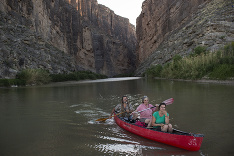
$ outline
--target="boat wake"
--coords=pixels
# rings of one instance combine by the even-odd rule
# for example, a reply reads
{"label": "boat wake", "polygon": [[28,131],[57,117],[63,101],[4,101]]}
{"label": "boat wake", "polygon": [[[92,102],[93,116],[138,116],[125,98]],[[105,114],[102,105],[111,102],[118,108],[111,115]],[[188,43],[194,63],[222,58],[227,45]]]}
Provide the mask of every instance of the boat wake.
{"label": "boat wake", "polygon": [[115,143],[117,144],[103,144],[95,145],[94,148],[99,151],[106,153],[111,153],[113,155],[117,154],[130,155],[142,155],[143,153],[143,149],[144,151],[147,150],[164,150],[164,149],[156,147],[148,146],[144,146],[136,144],[121,144]]}

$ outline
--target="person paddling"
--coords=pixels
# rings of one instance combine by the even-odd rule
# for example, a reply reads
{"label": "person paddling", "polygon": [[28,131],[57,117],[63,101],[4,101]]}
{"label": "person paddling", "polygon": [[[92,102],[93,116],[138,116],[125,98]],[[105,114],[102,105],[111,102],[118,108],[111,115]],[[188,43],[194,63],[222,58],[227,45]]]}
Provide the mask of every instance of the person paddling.
{"label": "person paddling", "polygon": [[[149,104],[149,98],[146,96],[145,95],[142,99],[142,104],[137,107],[137,109],[132,113],[133,115],[134,120],[136,118],[136,114],[138,113],[133,113],[135,112],[143,111],[139,113],[141,114],[140,115],[140,122],[143,122],[149,125],[147,126],[148,128],[151,127],[151,123],[152,117],[153,112],[156,110],[156,106],[157,106],[159,105],[157,104],[156,103],[155,107],[153,105],[151,104]],[[146,108],[149,108],[153,107],[155,108],[152,108],[153,109],[149,109]],[[146,111],[144,111],[141,110],[144,110]],[[145,109],[147,109],[148,110],[146,110]]]}
{"label": "person paddling", "polygon": [[130,113],[134,112],[133,111],[133,108],[131,104],[128,103],[128,99],[127,96],[123,96],[121,100],[121,104],[119,104],[114,108],[113,109],[109,117],[110,119],[114,113],[119,114],[117,113],[122,113],[118,116],[123,117],[128,120],[130,116],[131,117]]}
{"label": "person paddling", "polygon": [[152,121],[152,126],[155,126],[153,127],[160,131],[172,133],[173,129],[172,130],[172,126],[169,122],[169,113],[167,113],[166,109],[166,105],[165,103],[161,103],[159,106],[159,111],[158,111],[153,114]]}

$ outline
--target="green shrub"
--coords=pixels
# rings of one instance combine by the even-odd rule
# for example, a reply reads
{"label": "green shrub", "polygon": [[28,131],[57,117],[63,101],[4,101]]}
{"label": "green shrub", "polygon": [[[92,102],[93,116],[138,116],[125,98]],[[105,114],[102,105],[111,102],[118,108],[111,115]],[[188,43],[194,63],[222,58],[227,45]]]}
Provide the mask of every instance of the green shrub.
{"label": "green shrub", "polygon": [[199,55],[203,53],[206,54],[207,50],[207,48],[203,46],[199,46],[194,49],[194,53],[197,55]]}
{"label": "green shrub", "polygon": [[176,63],[182,60],[182,56],[181,56],[177,54],[173,57],[173,62]]}
{"label": "green shrub", "polygon": [[50,76],[52,81],[55,82],[65,81],[65,76],[62,74],[51,74]]}
{"label": "green shrub", "polygon": [[[203,47],[199,46],[194,49],[194,53],[188,57],[182,58],[176,54],[173,58],[172,62],[169,63],[165,65],[162,69],[161,73],[161,77],[173,79],[200,79],[208,74],[211,78],[216,79],[227,79],[231,77],[233,77],[234,72],[233,68],[234,62],[234,58],[233,54],[234,48],[234,42],[232,42],[232,43],[219,50],[216,52],[212,53],[208,53],[205,47]],[[152,70],[153,69],[149,69],[145,72],[148,72],[153,73]]]}
{"label": "green shrub", "polygon": [[224,47],[224,51],[223,55],[225,56],[229,56],[230,57],[234,56],[234,42],[233,42],[225,46]]}
{"label": "green shrub", "polygon": [[3,87],[18,86],[24,86],[26,84],[25,81],[17,79],[0,79],[0,86]]}
{"label": "green shrub", "polygon": [[220,65],[215,68],[214,69],[209,75],[210,78],[217,79],[224,79],[222,80],[227,79],[233,77],[234,77],[234,65],[223,64],[221,65]]}
{"label": "green shrub", "polygon": [[96,75],[93,73],[91,73],[88,75],[89,79],[93,80],[97,79]]}
{"label": "green shrub", "polygon": [[49,83],[51,80],[51,79],[49,74],[50,73],[45,70],[41,69],[26,69],[22,71],[18,74],[17,74],[16,78],[25,82],[27,86],[28,85],[30,85],[37,84],[35,85],[45,84]]}
{"label": "green shrub", "polygon": [[57,82],[70,81],[76,81],[89,79],[93,80],[98,79],[103,79],[108,77],[106,76],[101,74],[97,74],[89,71],[80,71],[76,72],[67,74],[51,74],[50,76],[53,82]]}
{"label": "green shrub", "polygon": [[234,57],[228,57],[226,56],[221,58],[220,57],[219,62],[221,64],[234,64]]}
{"label": "green shrub", "polygon": [[112,76],[114,77],[134,77],[134,73],[132,72],[130,73],[125,73]]}
{"label": "green shrub", "polygon": [[215,57],[218,59],[221,58],[222,54],[222,51],[218,50],[216,53]]}
{"label": "green shrub", "polygon": [[109,78],[105,75],[99,74],[96,74],[97,79],[102,79]]}
{"label": "green shrub", "polygon": [[161,72],[163,68],[162,65],[158,64],[159,65],[154,66],[156,65],[150,67],[150,68],[147,69],[145,75],[146,73],[147,77],[151,77],[149,78],[156,77],[161,77]]}

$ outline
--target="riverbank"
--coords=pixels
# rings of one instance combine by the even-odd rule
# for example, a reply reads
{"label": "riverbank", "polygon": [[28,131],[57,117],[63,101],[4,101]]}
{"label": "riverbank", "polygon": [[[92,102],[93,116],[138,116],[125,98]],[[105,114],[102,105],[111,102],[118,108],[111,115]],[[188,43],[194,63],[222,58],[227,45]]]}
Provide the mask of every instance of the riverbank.
{"label": "riverbank", "polygon": [[[78,84],[89,83],[93,83],[106,82],[123,81],[134,80],[144,78],[142,77],[119,77],[117,78],[111,78],[95,79],[96,80],[91,79],[81,80],[73,81],[69,81],[55,82],[51,82],[47,84],[43,84],[43,86],[56,86],[73,85]],[[10,85],[6,86],[0,85],[0,88],[9,87],[18,87],[21,85]],[[34,85],[25,85],[21,87],[25,87],[36,86],[34,83]],[[42,85],[37,85],[37,86],[41,86]]]}
{"label": "riverbank", "polygon": [[163,78],[155,77],[154,79],[168,80],[177,81],[191,82],[202,83],[208,83],[223,84],[234,85],[234,80],[215,80],[205,79],[195,80],[191,80],[177,79],[171,79]]}
{"label": "riverbank", "polygon": [[51,74],[47,71],[42,69],[25,69],[16,75],[15,79],[0,79],[0,87],[10,87],[15,86],[13,87],[21,86],[25,86],[40,85],[47,84],[53,82],[60,82],[71,81],[90,80],[102,79],[109,78],[105,75],[94,73],[90,71],[79,71],[71,73],[57,74]]}

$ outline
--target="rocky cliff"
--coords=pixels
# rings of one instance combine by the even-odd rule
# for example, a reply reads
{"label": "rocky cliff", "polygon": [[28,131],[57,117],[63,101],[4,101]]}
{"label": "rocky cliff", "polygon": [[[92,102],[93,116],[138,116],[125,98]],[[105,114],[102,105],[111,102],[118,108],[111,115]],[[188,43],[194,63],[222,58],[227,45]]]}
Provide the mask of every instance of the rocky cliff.
{"label": "rocky cliff", "polygon": [[197,11],[199,5],[205,2],[207,0],[192,0],[188,1],[184,0],[173,0],[175,1],[169,0],[145,0],[142,6],[142,11],[140,15],[137,19],[137,38],[139,43],[138,52],[139,58],[139,63],[142,63],[162,42],[166,38],[170,32],[180,28],[184,24],[192,19],[192,14]]}
{"label": "rocky cliff", "polygon": [[[14,0],[2,0],[0,5],[1,17],[1,36],[0,40],[1,60],[1,77],[12,77],[19,71],[25,68],[42,68],[47,69],[53,73],[69,72],[79,70],[89,70],[94,72],[111,76],[122,73],[133,72],[135,68],[136,56],[135,52],[136,42],[135,27],[129,23],[128,19],[115,15],[113,11],[106,7],[98,4],[96,0],[26,0],[22,1]],[[9,26],[13,30],[8,30]],[[54,47],[51,51],[49,47]],[[26,45],[22,45],[26,42]]]}
{"label": "rocky cliff", "polygon": [[201,0],[196,0],[188,1],[182,0],[174,1],[168,0],[164,1],[158,0],[147,0],[143,3],[141,15],[138,18],[136,31],[139,42],[138,49],[138,59],[139,65],[136,72],[136,75],[141,75],[146,69],[152,65],[160,64],[164,64],[168,62],[177,54],[182,56],[186,56],[191,53],[196,46],[206,46],[210,51],[214,51],[234,40],[234,14],[233,1],[223,0],[213,0],[209,1]]}

